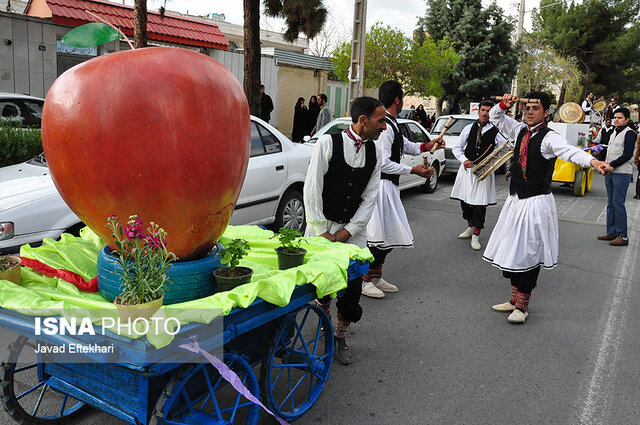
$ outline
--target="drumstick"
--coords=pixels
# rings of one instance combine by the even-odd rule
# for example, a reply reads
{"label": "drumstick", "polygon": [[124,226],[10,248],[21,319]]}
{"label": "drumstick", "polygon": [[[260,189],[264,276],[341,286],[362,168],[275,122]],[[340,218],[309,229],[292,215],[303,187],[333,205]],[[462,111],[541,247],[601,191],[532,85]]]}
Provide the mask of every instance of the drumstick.
{"label": "drumstick", "polygon": [[[520,103],[541,103],[540,99],[528,98],[519,98],[518,101]],[[503,100],[503,96],[491,96],[490,99],[492,100],[501,101]]]}
{"label": "drumstick", "polygon": [[[438,138],[442,138],[450,127],[451,127],[453,121],[453,117],[451,115],[446,122]],[[440,144],[441,143],[435,143],[430,151],[431,155],[432,154],[436,151]]]}

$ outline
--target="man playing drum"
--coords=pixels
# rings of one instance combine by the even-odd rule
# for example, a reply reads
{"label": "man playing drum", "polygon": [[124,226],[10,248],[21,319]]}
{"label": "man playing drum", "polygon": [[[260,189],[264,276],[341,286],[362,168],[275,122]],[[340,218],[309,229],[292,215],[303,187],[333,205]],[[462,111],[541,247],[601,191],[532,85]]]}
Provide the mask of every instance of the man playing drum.
{"label": "man playing drum", "polygon": [[536,286],[541,265],[549,269],[557,266],[558,246],[558,224],[555,201],[551,191],[551,181],[556,157],[585,167],[591,166],[602,174],[606,174],[609,164],[594,158],[579,148],[570,145],[561,135],[547,127],[546,120],[549,113],[550,99],[546,93],[534,91],[526,94],[524,98],[539,99],[538,103],[530,102],[525,105],[524,123],[520,123],[505,115],[505,111],[512,107],[518,100],[518,95],[505,94],[501,102],[490,110],[490,121],[510,139],[516,141],[511,172],[510,191],[482,257],[503,271],[503,276],[511,280],[511,300],[504,303],[495,305],[491,309],[500,312],[511,312],[507,319],[512,323],[524,323],[528,315],[528,305],[531,292]]}
{"label": "man playing drum", "polygon": [[472,170],[475,164],[489,155],[495,147],[507,141],[489,121],[489,112],[494,105],[491,101],[485,100],[480,103],[478,114],[478,121],[468,125],[461,132],[458,141],[452,148],[452,153],[461,162],[451,194],[451,198],[460,200],[463,216],[467,222],[468,228],[458,236],[459,240],[471,238],[471,249],[480,251],[481,247],[479,240],[480,231],[484,226],[487,205],[496,205],[495,177],[493,173],[481,181],[473,174]]}

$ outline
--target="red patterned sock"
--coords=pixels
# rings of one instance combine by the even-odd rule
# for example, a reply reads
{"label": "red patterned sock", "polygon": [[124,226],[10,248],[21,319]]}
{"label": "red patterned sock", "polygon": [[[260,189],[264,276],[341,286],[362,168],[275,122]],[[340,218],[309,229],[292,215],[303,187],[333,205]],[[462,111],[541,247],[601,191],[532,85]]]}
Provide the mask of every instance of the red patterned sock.
{"label": "red patterned sock", "polygon": [[346,320],[341,316],[339,312],[337,314],[337,325],[334,330],[334,336],[337,338],[345,338],[349,327],[351,322],[350,322]]}
{"label": "red patterned sock", "polygon": [[473,235],[479,236],[481,232],[481,229],[480,229],[476,227],[474,227],[473,231]]}
{"label": "red patterned sock", "polygon": [[363,280],[363,282],[372,282],[373,279],[382,277],[382,266],[378,266],[380,267],[374,267],[376,268],[369,267],[369,271],[364,275],[362,276]]}
{"label": "red patterned sock", "polygon": [[467,220],[468,226],[469,227],[473,227],[471,220]]}
{"label": "red patterned sock", "polygon": [[512,291],[510,303],[514,305],[516,305],[517,300],[518,288],[512,285],[512,287],[511,285]]}
{"label": "red patterned sock", "polygon": [[325,303],[320,300],[321,299],[316,299],[316,306],[321,307],[330,319],[331,317],[331,300]]}
{"label": "red patterned sock", "polygon": [[526,312],[528,309],[529,300],[531,295],[530,293],[525,293],[518,291],[517,295],[516,308],[524,312]]}

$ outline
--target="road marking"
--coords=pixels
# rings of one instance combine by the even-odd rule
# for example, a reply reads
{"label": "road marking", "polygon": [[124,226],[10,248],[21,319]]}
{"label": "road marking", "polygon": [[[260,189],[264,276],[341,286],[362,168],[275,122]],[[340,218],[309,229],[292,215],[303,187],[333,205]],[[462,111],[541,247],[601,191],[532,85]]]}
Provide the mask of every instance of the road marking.
{"label": "road marking", "polygon": [[[597,353],[594,369],[580,403],[579,420],[580,425],[597,425],[609,423],[609,402],[613,397],[613,384],[619,348],[622,341],[622,333],[626,319],[629,302],[629,296],[633,282],[626,276],[633,276],[634,267],[638,260],[638,251],[640,245],[637,231],[632,235],[630,230],[629,246],[622,248],[614,248],[624,250],[622,257],[616,265],[617,275],[615,282],[615,290],[609,306],[609,311],[599,347]],[[639,208],[631,208],[633,212],[628,229],[632,230],[637,222]]]}

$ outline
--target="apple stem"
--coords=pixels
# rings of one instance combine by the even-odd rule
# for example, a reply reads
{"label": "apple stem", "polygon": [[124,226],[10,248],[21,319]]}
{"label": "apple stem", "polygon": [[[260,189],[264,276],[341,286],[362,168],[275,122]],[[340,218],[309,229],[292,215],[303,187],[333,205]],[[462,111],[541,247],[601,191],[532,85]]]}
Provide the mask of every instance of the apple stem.
{"label": "apple stem", "polygon": [[132,50],[135,50],[135,48],[128,37],[118,28],[113,25],[101,17],[95,14],[90,11],[85,9],[85,13],[86,12],[97,19],[104,23],[108,25],[122,35],[125,40],[129,45]]}

